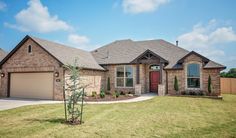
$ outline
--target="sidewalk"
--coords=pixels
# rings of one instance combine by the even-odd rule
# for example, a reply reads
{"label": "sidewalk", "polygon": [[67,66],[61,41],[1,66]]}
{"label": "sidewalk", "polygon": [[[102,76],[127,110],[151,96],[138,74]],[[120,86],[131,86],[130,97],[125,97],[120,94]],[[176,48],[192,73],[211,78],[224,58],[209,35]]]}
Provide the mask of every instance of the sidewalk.
{"label": "sidewalk", "polygon": [[129,103],[143,101],[151,99],[155,97],[156,96],[158,95],[154,93],[145,93],[147,94],[142,94],[142,95],[136,98],[124,100],[116,101],[105,101],[91,102],[85,102],[85,104],[105,104],[120,103]]}

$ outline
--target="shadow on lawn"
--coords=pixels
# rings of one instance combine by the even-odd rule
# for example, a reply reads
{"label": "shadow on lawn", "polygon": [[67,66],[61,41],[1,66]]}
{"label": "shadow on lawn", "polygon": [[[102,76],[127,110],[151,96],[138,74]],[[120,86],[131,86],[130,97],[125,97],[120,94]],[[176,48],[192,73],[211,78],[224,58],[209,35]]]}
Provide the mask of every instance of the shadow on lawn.
{"label": "shadow on lawn", "polygon": [[61,123],[59,124],[64,123],[65,123],[65,119],[63,118],[55,118],[49,119],[51,118],[47,119],[42,119],[33,118],[29,119],[25,119],[26,121],[33,122],[38,122],[43,123],[47,122],[55,124]]}

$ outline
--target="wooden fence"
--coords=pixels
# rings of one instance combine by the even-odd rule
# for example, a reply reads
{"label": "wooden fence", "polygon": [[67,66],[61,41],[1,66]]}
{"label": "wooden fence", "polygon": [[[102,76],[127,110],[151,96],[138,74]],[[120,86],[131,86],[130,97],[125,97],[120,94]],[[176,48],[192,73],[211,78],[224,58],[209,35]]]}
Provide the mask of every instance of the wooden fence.
{"label": "wooden fence", "polygon": [[221,87],[221,93],[223,94],[227,94],[225,93],[230,94],[236,94],[236,78],[222,78],[220,79]]}

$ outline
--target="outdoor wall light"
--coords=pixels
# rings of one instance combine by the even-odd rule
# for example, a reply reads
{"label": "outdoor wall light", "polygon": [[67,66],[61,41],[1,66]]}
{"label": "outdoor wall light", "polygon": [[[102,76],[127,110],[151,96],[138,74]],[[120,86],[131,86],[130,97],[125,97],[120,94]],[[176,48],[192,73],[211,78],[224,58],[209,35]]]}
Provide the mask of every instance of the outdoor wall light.
{"label": "outdoor wall light", "polygon": [[59,72],[55,72],[54,75],[55,77],[59,77]]}
{"label": "outdoor wall light", "polygon": [[5,74],[3,73],[1,73],[1,77],[5,77]]}

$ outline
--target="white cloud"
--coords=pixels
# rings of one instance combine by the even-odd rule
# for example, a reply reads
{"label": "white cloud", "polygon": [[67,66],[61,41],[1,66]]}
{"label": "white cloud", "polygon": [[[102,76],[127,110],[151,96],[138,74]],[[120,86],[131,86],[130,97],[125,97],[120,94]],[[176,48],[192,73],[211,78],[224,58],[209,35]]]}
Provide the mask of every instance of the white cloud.
{"label": "white cloud", "polygon": [[7,6],[4,2],[0,1],[0,11],[4,11],[5,10]]}
{"label": "white cloud", "polygon": [[125,13],[132,13],[134,14],[146,12],[152,12],[158,9],[161,5],[165,4],[170,0],[123,0],[122,5],[123,9]]}
{"label": "white cloud", "polygon": [[51,32],[61,30],[68,31],[72,29],[73,28],[64,21],[59,19],[57,15],[50,15],[50,14],[47,7],[42,5],[43,4],[39,1],[41,0],[30,0],[28,3],[29,8],[21,10],[20,12],[16,14],[15,18],[16,20],[16,24],[14,24],[4,23],[4,25],[10,28],[11,28],[26,32],[31,31],[43,33]]}
{"label": "white cloud", "polygon": [[89,41],[90,41],[88,37],[76,34],[70,34],[68,37],[68,42],[74,46],[79,48],[80,47],[84,47],[88,45]]}
{"label": "white cloud", "polygon": [[236,42],[236,34],[231,26],[221,26],[219,27],[216,20],[210,20],[208,24],[204,25],[200,23],[194,26],[192,30],[192,31],[186,33],[181,35],[176,39],[179,40],[179,44],[180,46],[189,50],[193,50],[198,52],[210,58],[215,59],[216,59],[225,55],[225,53],[223,50],[219,49],[219,46],[224,45],[228,44],[226,43]]}

